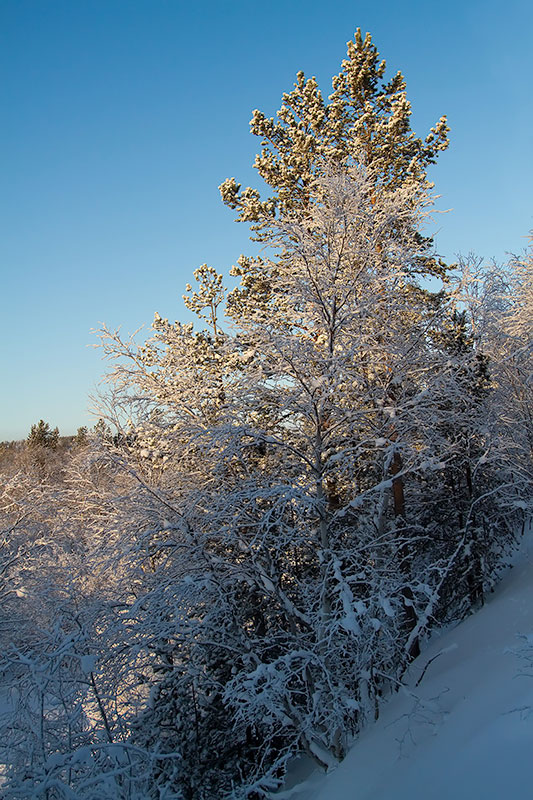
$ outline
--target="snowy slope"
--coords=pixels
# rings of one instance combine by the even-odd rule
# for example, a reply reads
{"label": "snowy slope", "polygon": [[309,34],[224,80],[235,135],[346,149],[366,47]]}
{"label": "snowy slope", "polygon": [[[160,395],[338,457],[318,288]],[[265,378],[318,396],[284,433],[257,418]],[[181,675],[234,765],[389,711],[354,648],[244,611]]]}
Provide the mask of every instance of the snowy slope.
{"label": "snowy slope", "polygon": [[[315,773],[304,783],[293,789],[280,792],[279,797],[294,800],[457,800],[533,800],[533,541],[531,533],[524,540],[514,565],[482,609],[452,630],[434,639],[410,670],[406,688],[390,700],[377,724],[367,729],[340,766],[327,776]],[[429,665],[418,687],[416,683],[428,661],[437,656]]]}

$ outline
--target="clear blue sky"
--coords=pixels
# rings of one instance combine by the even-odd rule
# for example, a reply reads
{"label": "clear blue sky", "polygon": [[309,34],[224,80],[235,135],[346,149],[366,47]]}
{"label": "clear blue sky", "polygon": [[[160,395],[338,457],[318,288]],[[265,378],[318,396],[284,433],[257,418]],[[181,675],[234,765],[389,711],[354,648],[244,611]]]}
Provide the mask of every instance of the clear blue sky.
{"label": "clear blue sky", "polygon": [[1,359],[0,440],[26,437],[31,424],[43,418],[66,435],[91,422],[86,409],[105,368],[90,332],[101,321],[129,332],[152,321],[154,311],[173,319],[187,319],[181,296],[194,268],[205,261],[225,271],[247,247],[248,232],[221,203],[217,187],[229,175],[247,185],[256,183],[251,165],[259,143],[248,131],[253,108],[274,114],[299,69],[317,77],[325,96],[357,26],[370,32],[391,73],[401,68],[406,77],[415,131],[422,136],[444,112],[450,118],[452,144],[432,172],[441,207],[454,210],[435,219],[437,249],[448,260],[459,252],[504,260],[506,252],[524,249],[533,221],[533,59],[533,10],[530,1],[452,0],[446,3],[340,0],[207,0],[195,3],[165,0],[0,0],[0,142],[3,168],[0,189]]}

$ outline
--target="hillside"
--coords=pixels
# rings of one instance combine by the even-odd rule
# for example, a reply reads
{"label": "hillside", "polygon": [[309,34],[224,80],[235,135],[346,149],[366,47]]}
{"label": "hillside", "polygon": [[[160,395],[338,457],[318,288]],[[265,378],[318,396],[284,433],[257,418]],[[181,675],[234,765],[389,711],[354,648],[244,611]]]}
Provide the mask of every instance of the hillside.
{"label": "hillside", "polygon": [[327,776],[315,773],[298,786],[280,793],[279,797],[294,800],[438,800],[499,800],[504,797],[520,800],[529,800],[533,794],[533,565],[533,538],[530,532],[523,540],[514,564],[483,608],[453,629],[435,637],[412,667],[404,688],[386,707],[379,722],[367,730],[339,767]]}

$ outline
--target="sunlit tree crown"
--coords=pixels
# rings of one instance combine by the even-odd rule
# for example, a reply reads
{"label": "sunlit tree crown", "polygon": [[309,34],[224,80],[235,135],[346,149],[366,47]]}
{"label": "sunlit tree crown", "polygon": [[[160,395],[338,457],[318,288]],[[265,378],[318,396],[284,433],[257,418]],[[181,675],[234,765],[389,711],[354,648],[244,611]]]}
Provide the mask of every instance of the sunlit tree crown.
{"label": "sunlit tree crown", "polygon": [[306,79],[303,72],[299,72],[292,91],[283,95],[283,104],[274,119],[255,109],[251,122],[251,132],[262,139],[262,148],[254,163],[260,176],[273,191],[270,197],[263,199],[258,191],[249,187],[243,190],[234,178],[227,179],[220,187],[223,200],[230,207],[238,210],[238,219],[252,223],[258,231],[276,214],[306,214],[310,201],[312,185],[325,159],[343,164],[353,163],[371,167],[377,187],[389,189],[411,182],[427,185],[427,168],[448,145],[448,128],[445,117],[441,117],[423,140],[415,136],[410,125],[411,106],[406,95],[405,80],[400,72],[387,82],[385,78],[386,62],[382,61],[369,33],[364,38],[358,28],[353,41],[348,42],[348,51],[339,74],[333,77],[333,92],[326,103],[314,77]]}

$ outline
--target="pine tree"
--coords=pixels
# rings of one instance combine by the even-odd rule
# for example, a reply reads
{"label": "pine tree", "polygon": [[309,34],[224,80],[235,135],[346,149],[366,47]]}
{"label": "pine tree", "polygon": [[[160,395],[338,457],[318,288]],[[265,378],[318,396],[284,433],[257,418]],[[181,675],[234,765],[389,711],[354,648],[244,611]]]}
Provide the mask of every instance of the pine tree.
{"label": "pine tree", "polygon": [[[283,103],[274,120],[256,109],[251,120],[251,132],[262,139],[262,150],[254,162],[260,177],[272,190],[272,195],[264,200],[254,188],[243,189],[232,177],[220,186],[223,201],[231,208],[238,210],[238,220],[251,222],[259,240],[263,238],[262,229],[275,215],[307,216],[313,181],[323,170],[324,163],[342,168],[350,164],[367,165],[375,186],[370,199],[374,203],[381,192],[412,183],[423,189],[428,189],[427,168],[448,145],[448,128],[445,116],[441,118],[423,140],[415,136],[410,127],[411,107],[406,95],[406,83],[400,71],[389,81],[385,81],[386,62],[381,60],[369,33],[363,38],[359,28],[353,41],[348,42],[348,52],[340,73],[333,78],[333,92],[326,103],[315,78],[305,79],[304,72],[299,72],[293,90],[283,95]],[[440,272],[443,268],[427,255],[423,262],[425,271]]]}
{"label": "pine tree", "polygon": [[44,422],[42,419],[38,423],[32,426],[27,439],[27,443],[29,447],[44,447],[52,449],[56,449],[59,439],[59,431],[57,427],[51,430],[49,424]]}
{"label": "pine tree", "polygon": [[[271,225],[277,219],[308,220],[312,214],[312,205],[319,200],[314,183],[326,172],[344,171],[352,165],[364,168],[367,183],[366,212],[396,190],[404,188],[410,193],[413,215],[400,224],[412,226],[405,233],[415,240],[417,254],[408,263],[409,276],[444,276],[446,267],[431,254],[432,240],[421,235],[417,213],[422,195],[432,187],[427,178],[427,168],[448,145],[446,117],[442,117],[423,140],[415,136],[410,127],[411,106],[406,96],[405,80],[399,71],[389,82],[385,80],[386,62],[381,60],[369,33],[364,38],[358,28],[353,41],[348,43],[348,52],[340,73],[333,78],[333,92],[326,103],[314,78],[307,80],[302,72],[298,73],[293,91],[283,95],[283,104],[275,120],[256,110],[251,121],[251,132],[262,138],[262,150],[254,162],[260,176],[273,191],[269,198],[262,200],[258,191],[250,188],[242,191],[233,178],[225,181],[220,188],[223,200],[229,207],[238,210],[238,220],[250,222],[258,240],[272,245]],[[242,258],[234,273],[241,276],[248,301],[255,304],[264,302],[272,280],[265,261]],[[398,519],[405,518],[405,497],[400,449],[396,448],[390,466],[395,512]],[[408,294],[415,304],[422,300],[432,301],[413,280],[409,280],[396,291]],[[373,233],[373,244],[378,262],[388,246],[376,227]],[[405,607],[408,628],[416,626],[410,589],[406,588]],[[386,402],[393,406],[398,392],[398,376],[391,376],[390,387],[395,387]],[[419,653],[416,639],[412,646],[412,657]],[[402,559],[403,569],[407,571],[408,556]],[[403,232],[399,227],[395,235],[401,239]]]}

